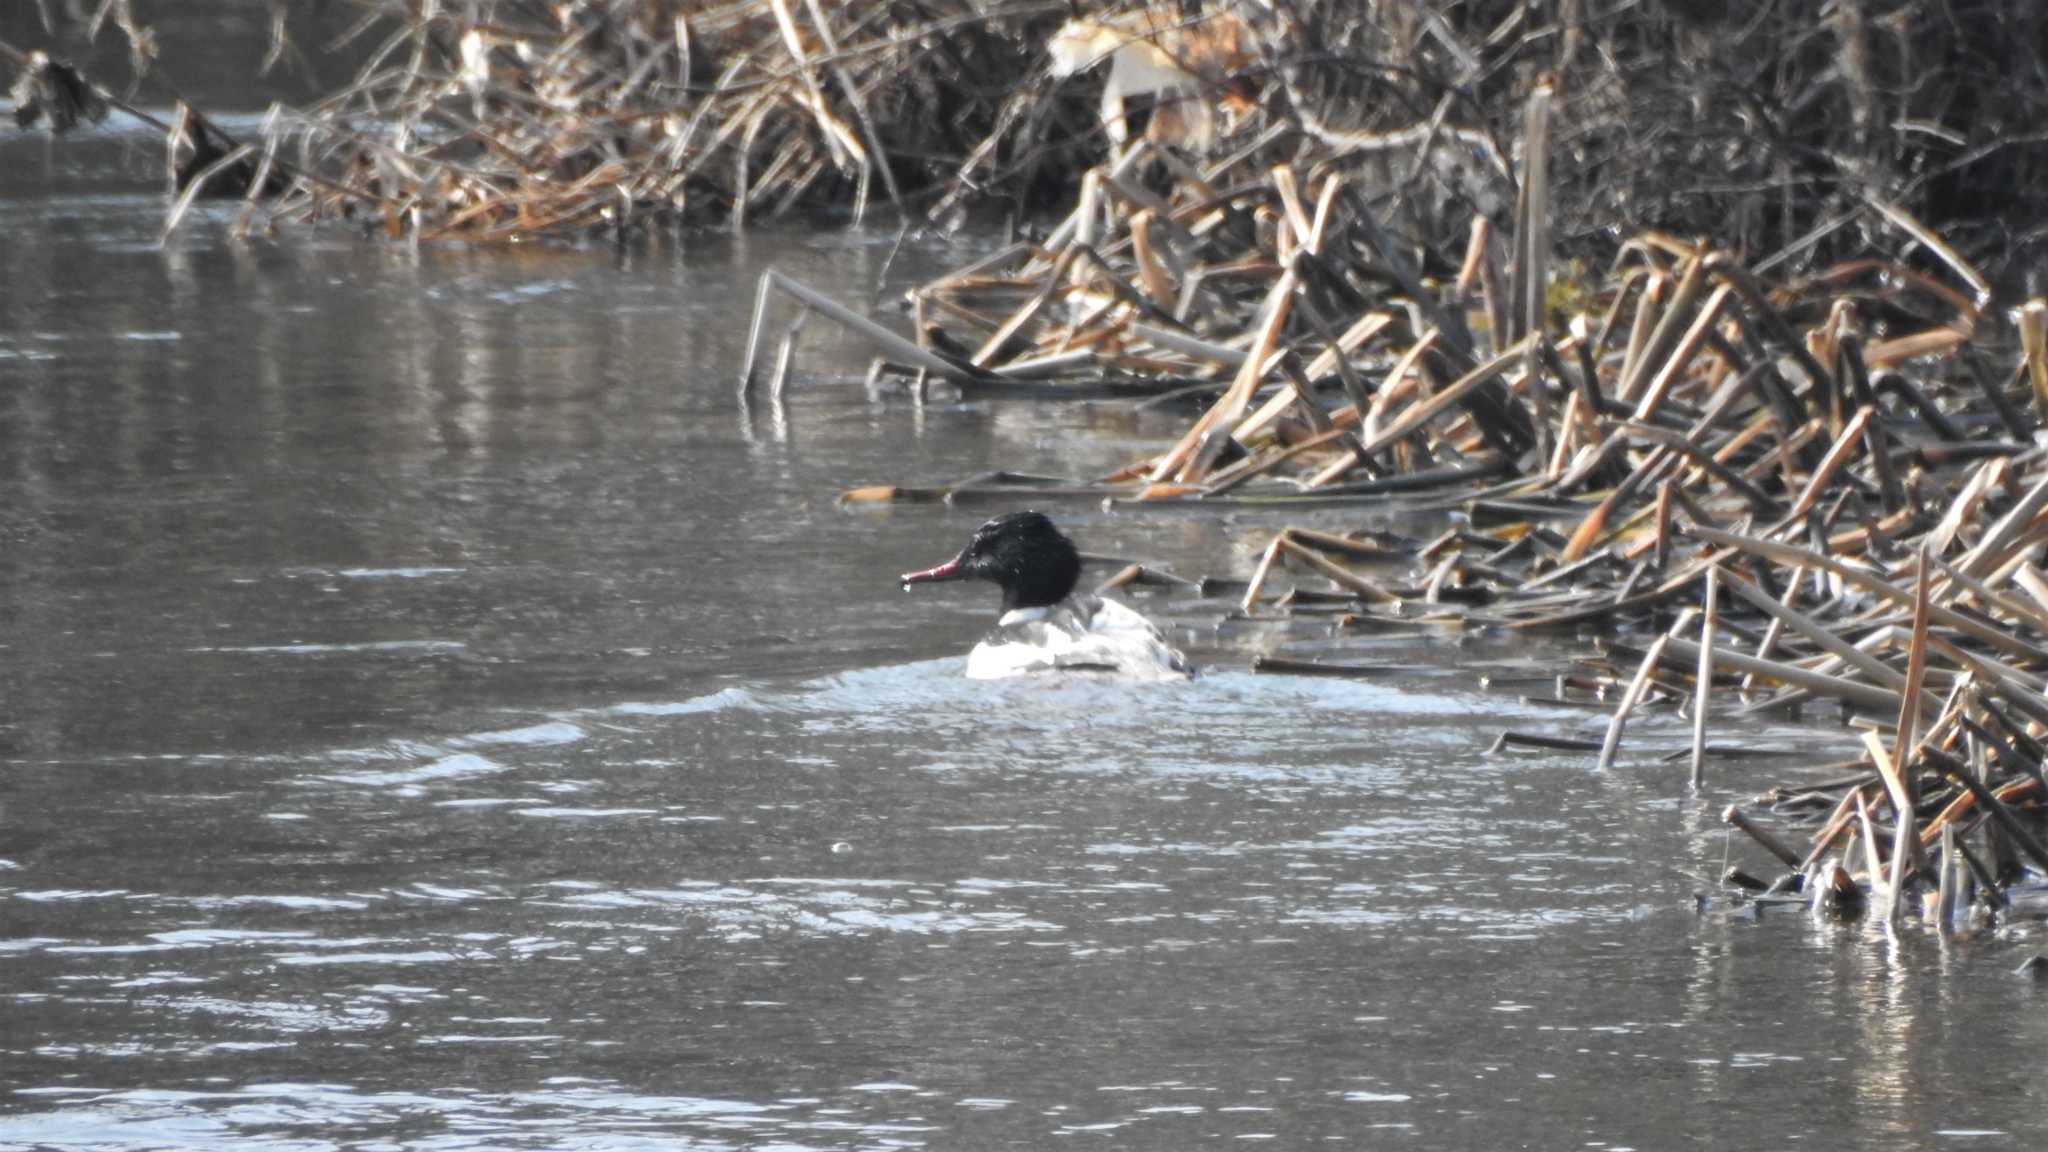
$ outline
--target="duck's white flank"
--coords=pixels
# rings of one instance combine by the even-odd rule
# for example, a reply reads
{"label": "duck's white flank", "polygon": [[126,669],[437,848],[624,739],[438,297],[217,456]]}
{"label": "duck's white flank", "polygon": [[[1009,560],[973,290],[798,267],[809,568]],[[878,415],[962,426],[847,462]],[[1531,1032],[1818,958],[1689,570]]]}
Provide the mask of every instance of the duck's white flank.
{"label": "duck's white flank", "polygon": [[1076,596],[1054,606],[1014,609],[1002,615],[994,632],[969,653],[966,676],[976,679],[996,679],[1051,670],[1098,671],[1128,678],[1156,680],[1183,679],[1189,675],[1184,659],[1168,645],[1155,627],[1141,614],[1115,601],[1089,596]]}

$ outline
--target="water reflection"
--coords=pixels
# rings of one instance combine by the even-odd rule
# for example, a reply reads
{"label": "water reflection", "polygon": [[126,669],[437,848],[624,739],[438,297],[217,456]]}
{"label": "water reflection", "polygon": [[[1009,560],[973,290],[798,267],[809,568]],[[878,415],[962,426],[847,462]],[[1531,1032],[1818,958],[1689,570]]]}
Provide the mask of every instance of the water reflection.
{"label": "water reflection", "polygon": [[[7,350],[0,460],[10,506],[4,607],[43,667],[36,677],[0,672],[40,732],[10,728],[0,740],[22,754],[95,746],[203,751],[390,722],[420,698],[504,703],[506,680],[536,679],[534,665],[555,658],[602,682],[670,683],[730,650],[795,649],[816,638],[820,590],[869,582],[833,580],[848,546],[896,525],[888,516],[847,521],[829,510],[829,494],[850,481],[947,479],[978,468],[996,431],[987,413],[961,409],[930,430],[931,449],[908,450],[916,432],[842,389],[821,386],[776,452],[747,446],[730,388],[747,303],[728,288],[752,277],[741,253],[713,244],[678,261],[631,263],[604,251],[419,252],[319,234],[293,244],[226,243],[217,219],[150,249],[157,206],[149,197],[99,197],[88,215],[66,201],[5,201],[11,290],[0,297],[0,340]],[[279,678],[278,669],[230,657],[374,651],[384,659],[289,675],[261,730],[209,712],[201,692]],[[797,236],[759,254],[824,282],[868,283],[884,251]],[[822,330],[807,338],[805,356],[825,364],[853,355],[844,338]],[[923,474],[848,474],[847,447],[862,461]],[[369,584],[376,573],[420,574],[420,585]],[[905,276],[941,257],[931,251],[904,261]],[[858,628],[827,644],[858,645]]]}

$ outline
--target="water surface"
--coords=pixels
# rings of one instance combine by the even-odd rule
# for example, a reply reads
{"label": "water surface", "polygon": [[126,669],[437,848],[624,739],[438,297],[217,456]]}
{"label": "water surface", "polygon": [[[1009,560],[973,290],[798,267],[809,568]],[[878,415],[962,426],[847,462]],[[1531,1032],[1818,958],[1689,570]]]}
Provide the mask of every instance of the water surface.
{"label": "water surface", "polygon": [[[2042,992],[2010,972],[2044,942],[2033,924],[1954,942],[1777,912],[1757,917],[1694,905],[1726,861],[1750,859],[1713,817],[1727,800],[1811,768],[1744,761],[1718,767],[1708,796],[1685,797],[1670,722],[1605,775],[1580,755],[1485,755],[1503,727],[1577,733],[1598,719],[1480,690],[1479,672],[1540,668],[1545,650],[1499,638],[1362,640],[1351,655],[1407,668],[1367,682],[1250,676],[1248,655],[1290,638],[1210,623],[1214,606],[1142,598],[1212,670],[1187,685],[964,681],[960,656],[990,616],[990,597],[957,587],[898,593],[892,574],[942,559],[987,508],[840,511],[832,496],[855,483],[940,483],[998,467],[1088,475],[1121,464],[1176,426],[1107,406],[957,405],[841,382],[803,382],[778,406],[733,387],[755,276],[767,264],[860,301],[979,250],[975,242],[920,241],[885,271],[889,236],[825,231],[613,247],[414,251],[327,231],[236,241],[221,208],[158,248],[161,201],[128,187],[61,195],[66,164],[9,141],[0,156],[0,678],[0,1147],[932,1149],[1281,1147],[1978,1149],[2043,1147]],[[1089,550],[1242,574],[1266,521],[1222,515],[1139,517],[1076,504],[1060,514]],[[811,371],[859,375],[863,351],[814,321],[801,346]],[[1790,728],[1751,734],[1799,750],[1815,737]]]}

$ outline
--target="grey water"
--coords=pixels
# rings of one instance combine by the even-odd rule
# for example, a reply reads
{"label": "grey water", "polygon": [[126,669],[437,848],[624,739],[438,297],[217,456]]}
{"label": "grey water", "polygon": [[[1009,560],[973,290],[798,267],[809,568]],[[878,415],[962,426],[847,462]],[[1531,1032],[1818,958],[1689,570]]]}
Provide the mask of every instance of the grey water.
{"label": "grey water", "polygon": [[[154,147],[110,132],[55,148],[10,136],[0,151],[0,1148],[543,1149],[1425,1148],[2003,1149],[2048,1147],[2044,991],[2012,970],[2045,942],[2027,921],[1961,939],[1698,902],[1726,862],[1755,860],[1718,825],[1721,805],[1817,767],[1826,734],[1785,727],[1738,735],[1785,745],[1787,759],[1717,763],[1705,796],[1684,793],[1677,725],[1661,720],[1606,774],[1581,754],[1486,754],[1504,727],[1583,734],[1598,716],[1526,705],[1479,674],[1548,668],[1569,640],[1378,638],[1350,650],[1394,670],[1364,682],[1250,675],[1250,655],[1308,638],[1212,625],[1220,606],[1159,593],[1137,596],[1209,670],[1185,685],[964,681],[960,664],[994,604],[970,588],[897,590],[894,573],[943,560],[988,507],[842,510],[833,497],[855,484],[939,484],[996,468],[1103,473],[1168,440],[1181,419],[1108,405],[972,404],[861,384],[865,351],[816,319],[802,333],[799,380],[778,403],[735,388],[755,276],[769,264],[884,314],[902,286],[981,250],[978,241],[917,240],[891,263],[889,233],[831,230],[579,247],[416,250],[326,227],[237,239],[232,206],[211,208],[159,245],[164,199],[142,180]],[[1073,503],[1055,511],[1089,551],[1241,576],[1276,518],[1126,512]]]}

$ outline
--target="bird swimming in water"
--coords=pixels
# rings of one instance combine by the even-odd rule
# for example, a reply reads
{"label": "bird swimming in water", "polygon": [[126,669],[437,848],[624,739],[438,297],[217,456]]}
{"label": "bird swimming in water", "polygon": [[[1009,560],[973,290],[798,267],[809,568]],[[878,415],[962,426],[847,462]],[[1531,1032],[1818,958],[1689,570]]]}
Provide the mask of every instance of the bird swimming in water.
{"label": "bird swimming in water", "polygon": [[1114,600],[1075,591],[1083,562],[1073,543],[1040,511],[1022,511],[997,517],[982,524],[955,558],[934,568],[902,574],[902,585],[976,579],[994,582],[1002,591],[1002,613],[994,630],[968,654],[967,677],[989,679],[1051,671],[1087,671],[1148,680],[1183,679],[1192,674],[1187,661],[1144,616]]}

